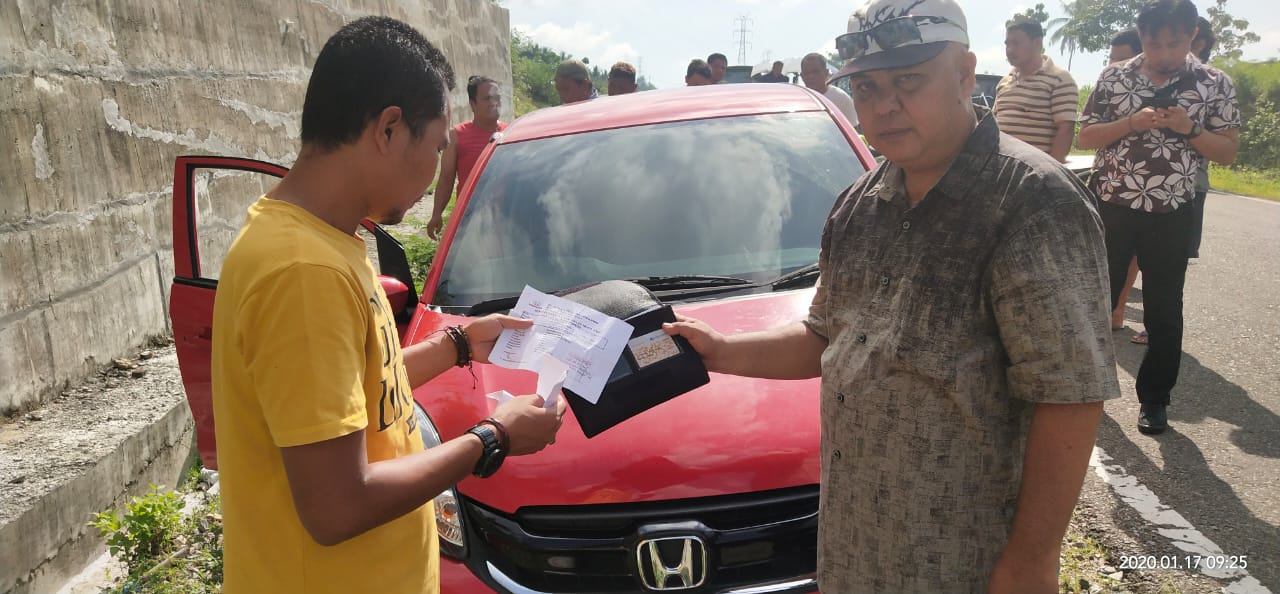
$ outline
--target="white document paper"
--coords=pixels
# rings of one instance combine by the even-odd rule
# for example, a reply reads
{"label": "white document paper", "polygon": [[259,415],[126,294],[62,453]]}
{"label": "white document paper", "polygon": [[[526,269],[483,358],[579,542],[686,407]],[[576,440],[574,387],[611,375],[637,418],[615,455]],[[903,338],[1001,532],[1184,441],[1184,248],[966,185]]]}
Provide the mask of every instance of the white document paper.
{"label": "white document paper", "polygon": [[544,410],[554,410],[558,404],[562,387],[567,378],[568,366],[550,355],[544,355],[539,366],[538,375],[537,394],[544,399]]}
{"label": "white document paper", "polygon": [[539,371],[545,355],[550,355],[567,366],[567,376],[562,385],[595,405],[634,328],[630,324],[569,300],[546,294],[526,286],[510,315],[533,320],[535,325],[527,329],[506,329],[500,335],[490,355],[490,362],[503,367]]}
{"label": "white document paper", "polygon": [[487,394],[487,398],[495,402],[489,407],[489,412],[492,413],[498,407],[513,399],[515,397],[505,390],[500,390]]}
{"label": "white document paper", "polygon": [[[568,366],[548,355],[541,360],[538,372],[538,379],[537,394],[544,399],[543,409],[550,410],[555,408],[559,401],[561,390],[568,373]],[[515,397],[506,390],[499,390],[485,395],[494,402],[489,408],[490,413]]]}

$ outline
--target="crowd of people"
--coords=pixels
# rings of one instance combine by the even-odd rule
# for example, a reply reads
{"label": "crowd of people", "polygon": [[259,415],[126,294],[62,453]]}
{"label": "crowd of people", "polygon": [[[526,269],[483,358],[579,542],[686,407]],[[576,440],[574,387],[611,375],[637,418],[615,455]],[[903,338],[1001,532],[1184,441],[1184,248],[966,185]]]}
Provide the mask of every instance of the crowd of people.
{"label": "crowd of people", "polygon": [[[1062,539],[1083,481],[1105,401],[1120,396],[1113,341],[1114,318],[1133,258],[1141,272],[1149,344],[1136,383],[1142,432],[1163,432],[1181,355],[1184,273],[1196,247],[1206,161],[1231,162],[1241,121],[1231,80],[1191,51],[1208,32],[1191,0],[1152,0],[1142,7],[1135,32],[1116,36],[1112,58],[1077,118],[1074,80],[1043,55],[1043,29],[1020,19],[1007,24],[1006,49],[1013,70],[1001,81],[992,110],[971,103],[977,75],[966,16],[955,0],[871,0],[855,11],[835,43],[844,65],[831,76],[821,55],[807,55],[800,73],[806,85],[851,111],[884,160],[838,197],[821,236],[818,285],[805,319],[757,333],[725,335],[700,320],[684,317],[664,329],[687,338],[712,372],[773,378],[821,378],[821,487],[817,581],[822,592],[1057,592]],[[457,438],[423,452],[410,391],[452,366],[484,363],[501,329],[527,327],[531,322],[497,314],[480,318],[402,350],[384,294],[354,232],[363,218],[396,223],[430,184],[442,160],[441,198],[470,174],[481,140],[506,125],[498,119],[499,84],[481,76],[467,81],[472,120],[449,127],[453,70],[438,49],[405,23],[371,16],[346,25],[320,50],[302,109],[302,148],[293,169],[255,205],[225,261],[215,304],[212,375],[224,515],[224,591],[344,592],[369,590],[371,575],[385,592],[439,592],[438,554],[431,498],[469,475],[490,477],[508,456],[533,454],[553,441],[566,409],[545,409],[536,395],[516,398]],[[570,59],[556,69],[555,86],[565,104],[596,97],[586,64]],[[1090,188],[1060,165],[1079,122],[1079,146],[1098,151]],[[714,54],[689,63],[687,84],[713,84],[723,78],[727,60]],[[635,91],[635,68],[620,62],[609,71],[609,94]],[[849,78],[851,108],[830,90],[837,78]],[[442,205],[437,202],[429,232],[439,233]]]}

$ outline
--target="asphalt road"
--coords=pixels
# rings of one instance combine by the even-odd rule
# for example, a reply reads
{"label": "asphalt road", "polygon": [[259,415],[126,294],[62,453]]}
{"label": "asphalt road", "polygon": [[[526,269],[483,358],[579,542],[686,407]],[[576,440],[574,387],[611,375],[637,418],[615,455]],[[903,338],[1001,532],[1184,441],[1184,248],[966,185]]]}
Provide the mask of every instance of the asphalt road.
{"label": "asphalt road", "polygon": [[1185,296],[1185,331],[1181,372],[1169,410],[1171,429],[1160,436],[1144,436],[1135,429],[1138,406],[1133,384],[1145,348],[1128,341],[1141,326],[1141,295],[1135,290],[1128,307],[1128,329],[1115,334],[1123,397],[1107,404],[1096,445],[1106,456],[1087,476],[1080,508],[1116,555],[1150,555],[1171,565],[1186,565],[1188,552],[1217,546],[1223,555],[1247,558],[1247,569],[1227,560],[1237,571],[1218,572],[1170,568],[1145,571],[1146,578],[1185,592],[1215,591],[1280,593],[1280,204],[1213,192],[1208,197],[1201,256],[1189,266]]}

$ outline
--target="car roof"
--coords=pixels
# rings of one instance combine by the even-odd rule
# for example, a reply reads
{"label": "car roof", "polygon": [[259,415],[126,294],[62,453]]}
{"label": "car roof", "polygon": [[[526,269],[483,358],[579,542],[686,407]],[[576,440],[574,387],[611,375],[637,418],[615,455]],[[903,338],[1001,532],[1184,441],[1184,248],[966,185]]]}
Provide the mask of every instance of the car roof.
{"label": "car roof", "polygon": [[499,142],[508,143],[608,129],[650,124],[711,118],[779,113],[826,111],[826,107],[811,90],[798,85],[775,83],[713,85],[644,91],[613,97],[603,96],[597,99],[573,104],[540,109],[522,116],[505,129]]}

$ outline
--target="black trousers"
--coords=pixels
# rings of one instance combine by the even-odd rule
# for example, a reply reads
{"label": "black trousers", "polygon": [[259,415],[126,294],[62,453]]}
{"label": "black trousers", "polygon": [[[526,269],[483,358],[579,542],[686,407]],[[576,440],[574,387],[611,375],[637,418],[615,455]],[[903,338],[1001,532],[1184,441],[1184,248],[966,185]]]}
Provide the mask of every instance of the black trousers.
{"label": "black trousers", "polygon": [[1148,333],[1148,347],[1136,378],[1136,389],[1140,402],[1147,404],[1169,404],[1171,391],[1177,381],[1182,351],[1183,321],[1183,294],[1194,215],[1193,210],[1186,204],[1171,213],[1153,214],[1106,202],[1100,202],[1100,214],[1104,224],[1111,289],[1111,303],[1113,310],[1118,303],[1131,259],[1135,254],[1142,276],[1143,322]]}
{"label": "black trousers", "polygon": [[1206,203],[1207,192],[1197,191],[1194,196],[1193,201],[1185,206],[1193,207],[1193,220],[1190,234],[1189,255],[1190,258],[1199,258],[1199,250],[1201,243],[1205,203]]}

